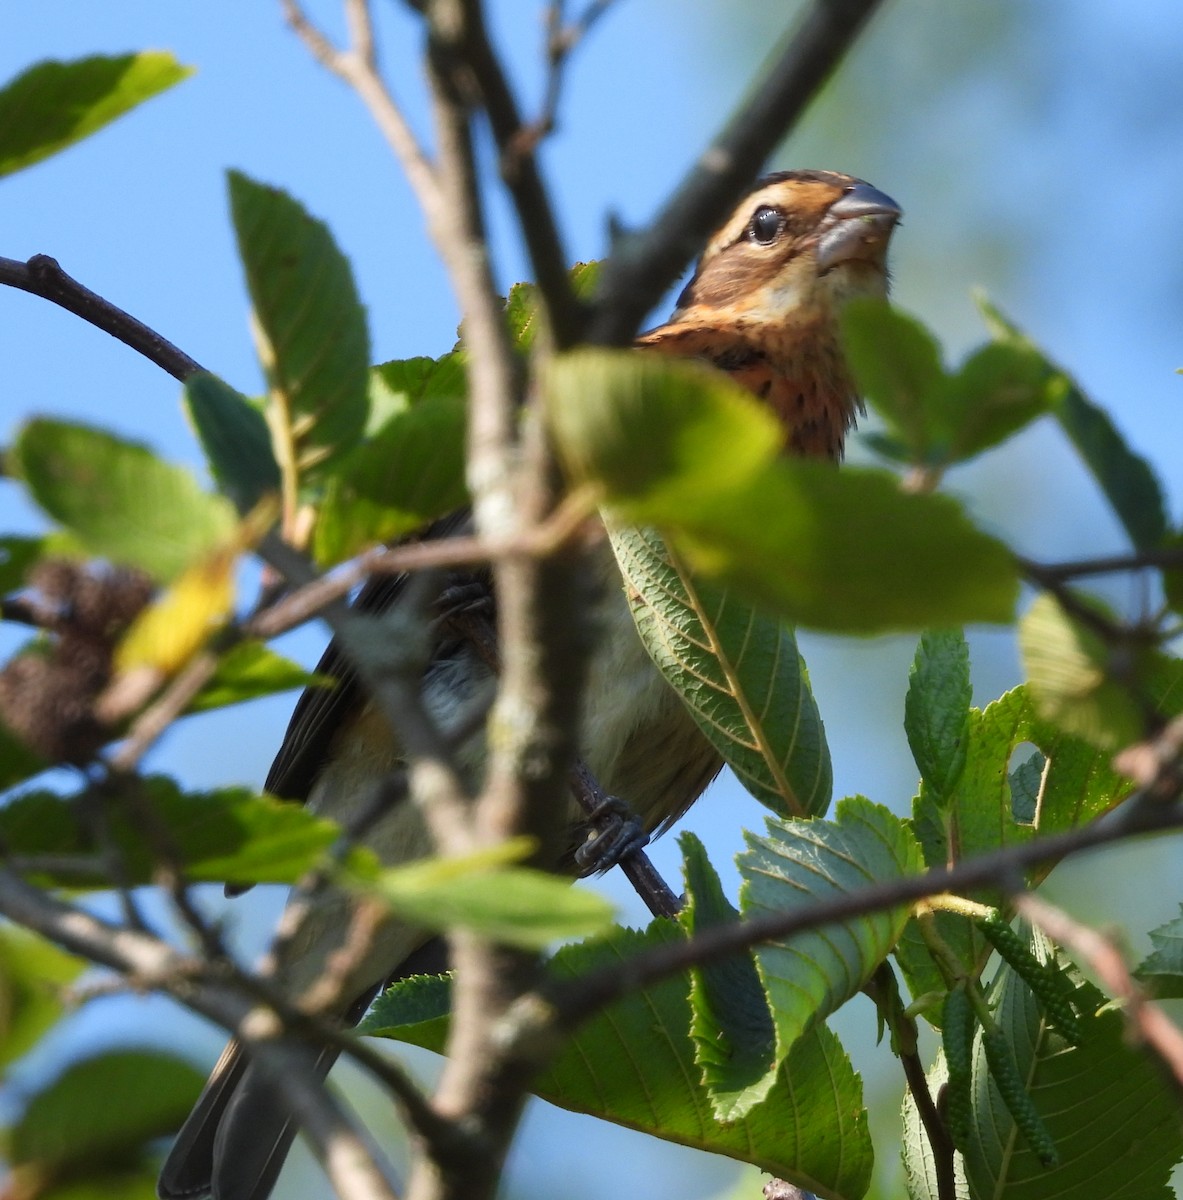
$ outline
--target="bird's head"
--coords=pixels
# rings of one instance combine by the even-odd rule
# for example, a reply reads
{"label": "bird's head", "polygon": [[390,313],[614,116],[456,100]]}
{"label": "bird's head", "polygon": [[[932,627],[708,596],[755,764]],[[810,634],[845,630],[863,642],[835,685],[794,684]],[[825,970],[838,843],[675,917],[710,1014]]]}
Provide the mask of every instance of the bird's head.
{"label": "bird's head", "polygon": [[720,318],[746,326],[775,329],[797,321],[831,317],[838,306],[853,296],[886,296],[888,282],[887,247],[902,210],[893,200],[864,181],[833,171],[789,171],[763,177],[707,244],[694,276],[680,295],[672,321]]}
{"label": "bird's head", "polygon": [[637,345],[667,354],[709,360],[768,405],[783,424],[787,451],[839,459],[859,401],[843,357],[837,322],[838,309],[854,296],[885,297],[888,289],[887,246],[902,212],[894,201],[865,182],[847,175],[822,171],[788,171],[767,176],[758,182],[708,243],[694,275],[681,294],[669,322],[639,337]]}

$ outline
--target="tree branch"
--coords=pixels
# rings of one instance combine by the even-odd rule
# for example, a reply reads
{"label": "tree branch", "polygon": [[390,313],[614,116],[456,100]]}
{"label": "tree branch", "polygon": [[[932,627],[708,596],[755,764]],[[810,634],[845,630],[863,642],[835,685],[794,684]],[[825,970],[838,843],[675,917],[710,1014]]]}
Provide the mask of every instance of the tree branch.
{"label": "tree branch", "polygon": [[121,341],[181,382],[204,368],[162,336],[129,314],[89,290],[65,273],[54,258],[39,253],[25,262],[0,257],[0,285],[7,285],[47,299]]}
{"label": "tree branch", "polygon": [[282,1040],[282,1024],[276,1016],[230,986],[201,978],[202,966],[150,934],[117,927],[28,886],[7,868],[0,868],[0,913],[46,937],[67,950],[126,975],[141,984],[165,991],[235,1034],[249,1049],[253,1060],[278,1081],[338,1194],[357,1200],[396,1200],[396,1190],[380,1152],[333,1098],[312,1069],[310,1052]]}
{"label": "tree branch", "polygon": [[1165,547],[1140,550],[1133,553],[1052,563],[1039,563],[1020,557],[1018,561],[1021,569],[1033,582],[1045,587],[1048,581],[1065,582],[1075,578],[1136,571],[1155,568],[1174,569],[1183,567],[1183,547]]}
{"label": "tree branch", "polygon": [[[479,535],[510,539],[536,526],[553,508],[552,472],[546,445],[529,433],[518,439],[521,385],[489,260],[471,135],[467,68],[459,45],[467,8],[463,0],[431,0],[424,7],[428,30],[428,74],[434,114],[442,204],[427,211],[428,222],[460,302],[469,354],[469,422],[468,473],[476,527]],[[575,635],[555,617],[562,610],[577,628],[579,606],[573,602],[569,563],[509,555],[492,563],[504,668],[491,717],[484,788],[472,813],[478,844],[494,843],[522,831],[539,838],[541,861],[555,862],[566,824],[565,769],[571,755],[580,677],[576,658],[570,687],[561,694],[551,684]],[[465,1162],[433,1156],[417,1160],[408,1190],[416,1198],[491,1195],[524,1102],[526,1076],[507,1047],[498,1045],[495,1034],[499,1017],[535,982],[537,955],[499,947],[459,930],[450,939],[455,976],[448,1060],[434,1097],[437,1111],[464,1119],[488,1138],[491,1152]],[[439,838],[446,852],[455,846],[446,836]],[[430,826],[441,835],[433,814],[427,813]]]}
{"label": "tree branch", "polygon": [[547,994],[565,1028],[572,1028],[628,992],[697,966],[703,966],[747,950],[762,942],[785,939],[800,933],[947,892],[961,893],[999,884],[1030,867],[1143,834],[1183,829],[1183,808],[1176,793],[1168,800],[1152,799],[1149,792],[1131,797],[1120,810],[1071,831],[1039,837],[949,866],[934,868],[924,873],[874,885],[789,912],[769,913],[734,923],[707,928],[684,940],[651,949],[630,961],[591,973],[569,983],[548,985]]}
{"label": "tree branch", "polygon": [[543,183],[532,144],[522,136],[526,131],[514,94],[487,33],[479,0],[464,0],[457,8],[457,28],[449,34],[449,52],[457,56],[471,71],[499,153],[500,173],[511,197],[523,239],[526,243],[547,320],[547,327],[557,348],[566,349],[579,341],[585,319],[571,288],[567,272],[569,264],[547,189]]}

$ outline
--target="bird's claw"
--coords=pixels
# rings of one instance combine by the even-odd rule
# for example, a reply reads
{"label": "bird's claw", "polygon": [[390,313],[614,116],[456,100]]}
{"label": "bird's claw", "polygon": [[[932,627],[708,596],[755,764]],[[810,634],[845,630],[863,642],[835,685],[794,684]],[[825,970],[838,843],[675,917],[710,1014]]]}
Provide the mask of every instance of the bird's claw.
{"label": "bird's claw", "polygon": [[494,611],[494,600],[490,586],[486,581],[469,578],[463,578],[445,586],[436,600],[436,607],[439,617],[445,621],[457,616],[482,613],[491,617]]}
{"label": "bird's claw", "polygon": [[605,796],[590,814],[588,820],[591,830],[586,841],[574,851],[575,863],[584,874],[603,873],[646,847],[651,839],[639,819],[618,796]]}

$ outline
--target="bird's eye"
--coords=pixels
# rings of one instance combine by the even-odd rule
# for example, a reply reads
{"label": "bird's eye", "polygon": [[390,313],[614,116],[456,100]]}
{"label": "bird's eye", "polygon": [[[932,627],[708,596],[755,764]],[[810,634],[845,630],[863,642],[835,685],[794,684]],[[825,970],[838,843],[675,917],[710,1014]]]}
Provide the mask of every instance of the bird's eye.
{"label": "bird's eye", "polygon": [[779,210],[769,206],[761,206],[754,213],[749,223],[747,232],[749,239],[762,245],[768,245],[772,243],[781,231],[785,223],[783,215]]}

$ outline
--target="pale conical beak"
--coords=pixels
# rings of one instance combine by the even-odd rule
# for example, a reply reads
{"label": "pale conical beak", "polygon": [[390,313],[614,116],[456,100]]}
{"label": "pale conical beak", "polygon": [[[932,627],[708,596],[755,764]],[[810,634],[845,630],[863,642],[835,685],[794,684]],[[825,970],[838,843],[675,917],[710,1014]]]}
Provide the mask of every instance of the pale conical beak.
{"label": "pale conical beak", "polygon": [[888,244],[903,211],[890,197],[866,183],[858,183],[831,205],[823,222],[817,245],[816,260],[819,274],[824,273],[840,263],[852,261],[862,261],[882,266],[885,261]]}

